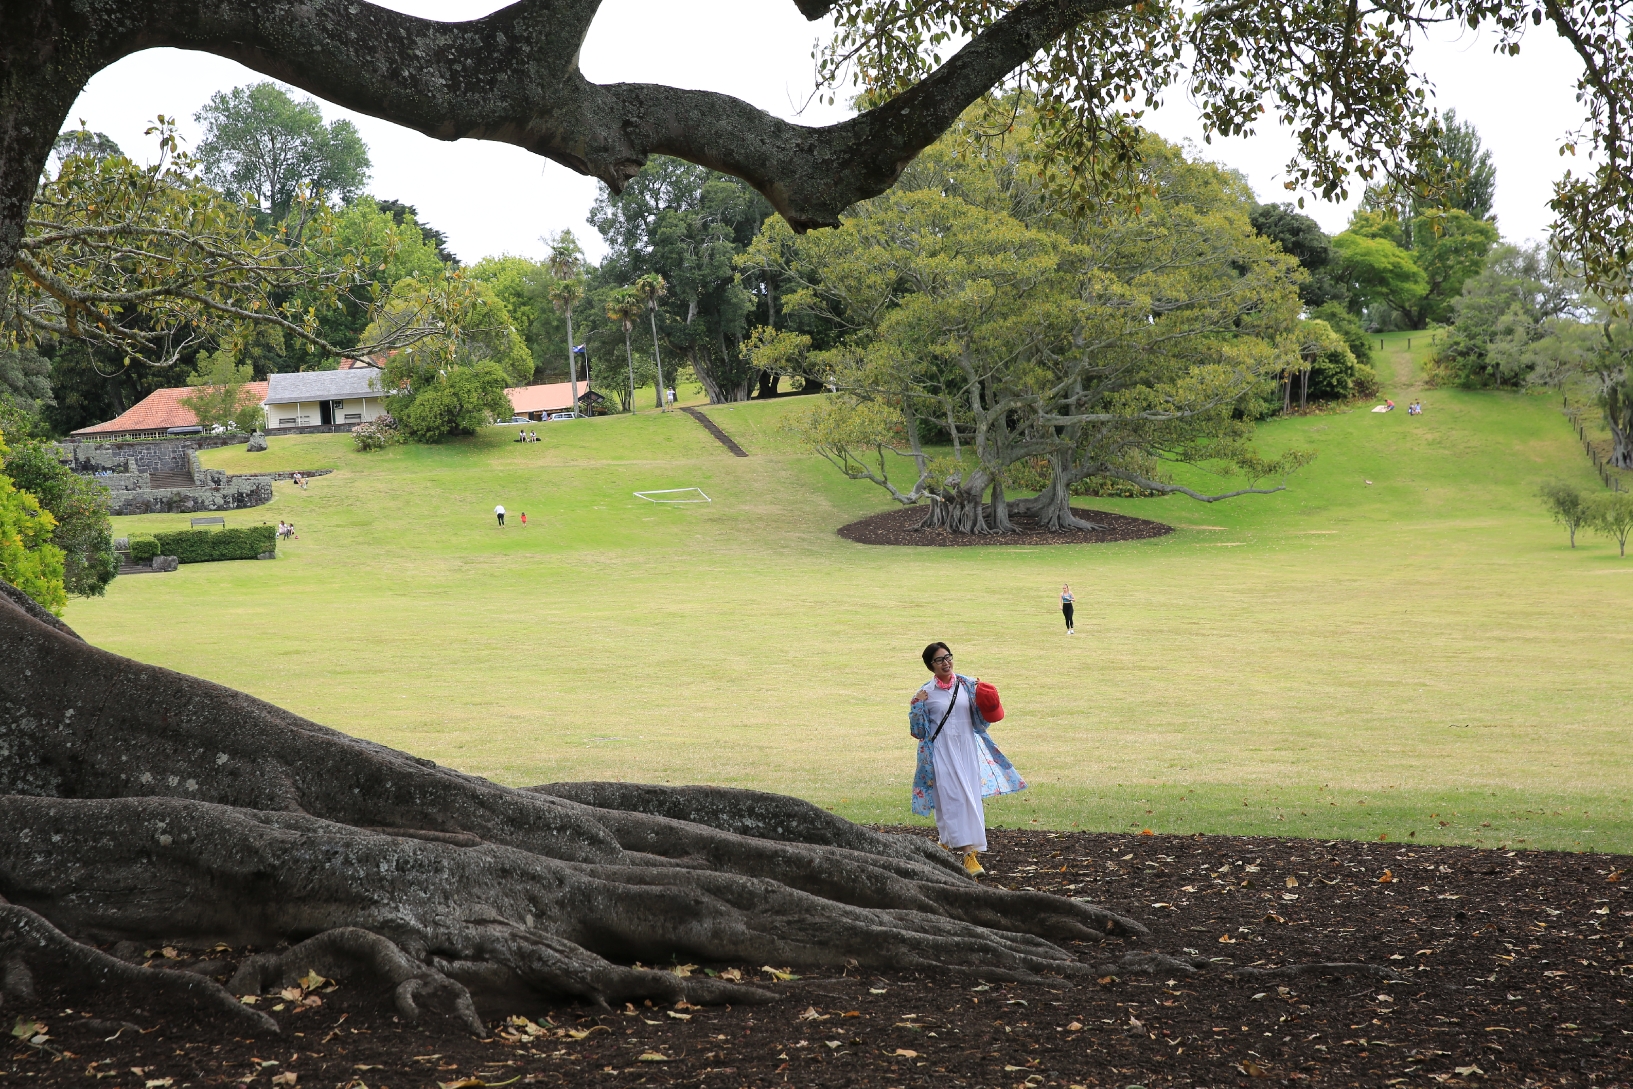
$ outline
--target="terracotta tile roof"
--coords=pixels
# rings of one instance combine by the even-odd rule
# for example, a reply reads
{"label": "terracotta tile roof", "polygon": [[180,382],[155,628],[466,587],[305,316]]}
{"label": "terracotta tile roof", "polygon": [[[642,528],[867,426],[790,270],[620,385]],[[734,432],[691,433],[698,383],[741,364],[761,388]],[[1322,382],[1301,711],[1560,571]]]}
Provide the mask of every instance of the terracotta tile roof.
{"label": "terracotta tile roof", "polygon": [[[113,420],[71,432],[73,436],[111,435],[163,431],[173,427],[196,426],[198,421],[194,413],[179,401],[181,397],[193,391],[192,386],[156,390],[140,402]],[[268,382],[245,383],[243,396],[245,403],[259,404],[266,395]]]}
{"label": "terracotta tile roof", "polygon": [[[557,412],[570,410],[572,403],[572,386],[570,382],[563,382],[510,388],[505,391],[515,413],[519,415],[531,412]],[[581,401],[590,390],[586,382],[580,381],[578,385]]]}

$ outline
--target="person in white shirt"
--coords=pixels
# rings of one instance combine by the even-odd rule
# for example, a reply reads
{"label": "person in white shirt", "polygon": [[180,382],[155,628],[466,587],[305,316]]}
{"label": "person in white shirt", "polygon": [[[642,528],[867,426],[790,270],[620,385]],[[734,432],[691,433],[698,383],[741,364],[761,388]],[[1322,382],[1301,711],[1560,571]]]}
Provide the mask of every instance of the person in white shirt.
{"label": "person in white shirt", "polygon": [[503,528],[505,524],[505,508],[501,505],[496,505],[494,510],[497,520],[498,527]]}

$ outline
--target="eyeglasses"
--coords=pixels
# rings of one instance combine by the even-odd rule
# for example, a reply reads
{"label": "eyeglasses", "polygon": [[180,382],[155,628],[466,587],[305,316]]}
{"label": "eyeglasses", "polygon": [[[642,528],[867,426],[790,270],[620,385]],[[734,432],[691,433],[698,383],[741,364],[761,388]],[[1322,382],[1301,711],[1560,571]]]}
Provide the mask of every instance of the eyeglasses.
{"label": "eyeglasses", "polygon": [[932,666],[946,662],[950,663],[953,659],[953,655],[950,653],[931,658]]}

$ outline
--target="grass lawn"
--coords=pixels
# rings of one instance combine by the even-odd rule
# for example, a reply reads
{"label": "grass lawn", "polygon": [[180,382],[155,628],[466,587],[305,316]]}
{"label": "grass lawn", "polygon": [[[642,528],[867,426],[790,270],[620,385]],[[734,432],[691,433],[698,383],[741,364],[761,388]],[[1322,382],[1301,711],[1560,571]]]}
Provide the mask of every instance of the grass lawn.
{"label": "grass lawn", "polygon": [[[906,700],[925,675],[917,651],[938,637],[954,646],[961,670],[998,683],[1010,716],[994,732],[1033,789],[988,805],[991,824],[1361,838],[1633,852],[1633,763],[1628,749],[1633,567],[1607,539],[1584,534],[1573,552],[1533,496],[1538,481],[1555,475],[1598,486],[1554,398],[1415,388],[1425,337],[1389,336],[1381,368],[1401,409],[1386,415],[1357,410],[1267,423],[1263,445],[1313,447],[1320,455],[1283,493],[1204,506],[1182,498],[1102,503],[1181,527],[1163,539],[1106,546],[888,549],[849,544],[834,529],[886,505],[883,494],[794,449],[778,424],[810,402],[795,398],[709,410],[753,456],[734,459],[686,415],[652,413],[538,427],[544,442],[517,446],[502,427],[473,440],[358,456],[346,436],[273,437],[269,452],[209,451],[205,464],[231,470],[336,468],[302,492],[280,482],[272,505],[227,515],[229,526],[291,519],[301,534],[272,562],[213,563],[116,581],[104,599],[72,601],[65,619],[99,646],[240,688],[321,722],[513,785],[578,777],[716,783],[794,792],[860,821],[905,821],[914,747],[906,732]],[[701,486],[711,505],[653,506],[633,490]],[[1055,597],[1064,579],[1078,592],[1078,636],[1065,637]],[[116,519],[118,532],[185,525],[186,515]],[[513,523],[500,531],[490,511],[502,501]],[[1412,395],[1424,399],[1425,416],[1405,415]]]}

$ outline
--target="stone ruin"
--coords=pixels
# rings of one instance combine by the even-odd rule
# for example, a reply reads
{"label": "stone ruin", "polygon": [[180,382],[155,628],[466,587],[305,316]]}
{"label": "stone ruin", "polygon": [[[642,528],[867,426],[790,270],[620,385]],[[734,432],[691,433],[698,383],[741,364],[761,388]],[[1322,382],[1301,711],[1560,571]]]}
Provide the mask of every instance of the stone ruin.
{"label": "stone ruin", "polygon": [[110,490],[112,515],[166,513],[191,514],[243,509],[266,504],[272,500],[273,474],[237,475],[203,468],[198,457],[198,443],[190,441],[156,442],[58,443],[59,458],[75,473],[96,480]]}

